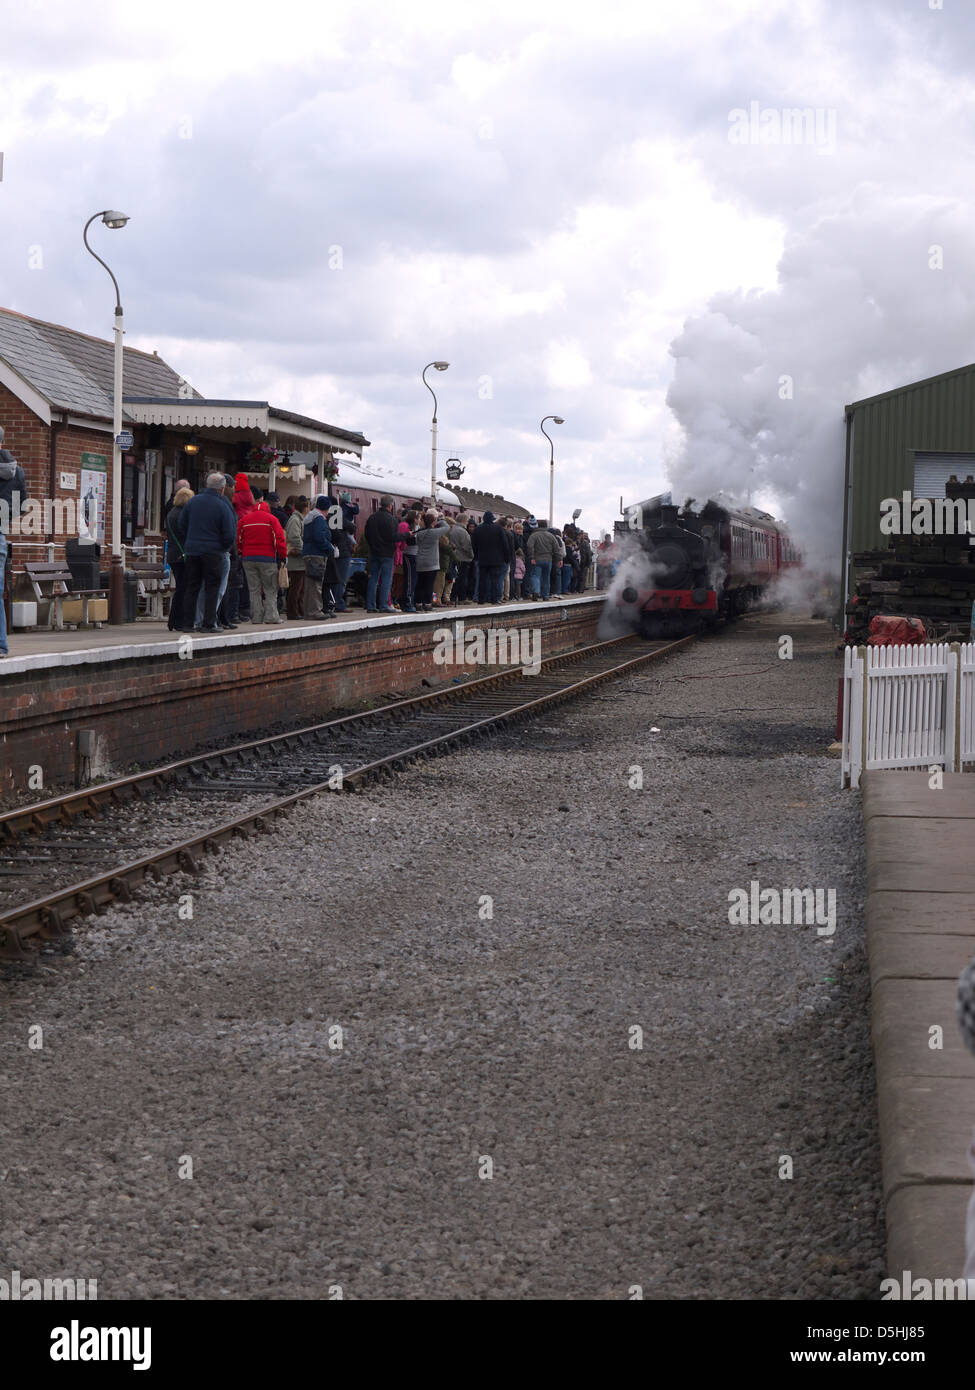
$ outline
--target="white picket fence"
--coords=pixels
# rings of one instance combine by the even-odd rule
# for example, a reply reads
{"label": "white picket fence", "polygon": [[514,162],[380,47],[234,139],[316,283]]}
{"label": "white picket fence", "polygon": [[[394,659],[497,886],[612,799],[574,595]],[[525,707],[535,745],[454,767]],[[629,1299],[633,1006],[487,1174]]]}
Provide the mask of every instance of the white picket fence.
{"label": "white picket fence", "polygon": [[950,772],[971,770],[975,764],[975,643],[913,646],[846,648],[844,656],[842,747],[842,786],[858,787],[862,773],[869,769],[922,769],[937,765]]}

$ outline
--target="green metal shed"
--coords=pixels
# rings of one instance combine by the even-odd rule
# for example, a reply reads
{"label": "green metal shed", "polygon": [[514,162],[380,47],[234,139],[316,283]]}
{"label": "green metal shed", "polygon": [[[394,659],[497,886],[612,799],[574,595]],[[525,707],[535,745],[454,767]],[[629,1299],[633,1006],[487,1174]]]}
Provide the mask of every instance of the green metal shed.
{"label": "green metal shed", "polygon": [[911,491],[915,496],[944,497],[944,482],[952,473],[962,478],[975,472],[975,363],[846,405],[846,453],[842,552],[844,559],[844,605],[847,600],[851,554],[886,547],[889,538],[880,531],[881,501]]}

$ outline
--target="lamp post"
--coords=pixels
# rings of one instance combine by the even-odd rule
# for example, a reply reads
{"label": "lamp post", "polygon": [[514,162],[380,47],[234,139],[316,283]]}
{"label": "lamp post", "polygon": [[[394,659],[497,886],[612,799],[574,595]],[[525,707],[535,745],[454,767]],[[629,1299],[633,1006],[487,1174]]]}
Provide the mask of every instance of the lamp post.
{"label": "lamp post", "polygon": [[117,280],[107,263],[91,249],[87,234],[91,223],[99,217],[109,229],[119,229],[128,222],[128,216],[114,210],[104,210],[93,215],[84,226],[83,239],[86,249],[106,270],[111,278],[116,295],[114,331],[113,453],[112,458],[112,551],[109,594],[109,624],[121,624],[124,619],[124,584],[121,545],[121,466],[122,452],[118,441],[122,426],[123,339],[123,312]]}
{"label": "lamp post", "polygon": [[437,442],[437,400],[433,389],[426,380],[426,372],[432,367],[442,372],[446,370],[450,364],[445,361],[440,360],[429,363],[423,370],[421,378],[433,397],[434,407],[432,422],[431,492],[431,504],[436,506],[436,464]]}
{"label": "lamp post", "polygon": [[550,442],[550,479],[549,502],[549,526],[555,526],[554,511],[554,444],[551,437],[544,428],[545,422],[550,420],[559,425],[563,424],[564,420],[556,415],[551,415],[543,418],[540,424],[541,431]]}

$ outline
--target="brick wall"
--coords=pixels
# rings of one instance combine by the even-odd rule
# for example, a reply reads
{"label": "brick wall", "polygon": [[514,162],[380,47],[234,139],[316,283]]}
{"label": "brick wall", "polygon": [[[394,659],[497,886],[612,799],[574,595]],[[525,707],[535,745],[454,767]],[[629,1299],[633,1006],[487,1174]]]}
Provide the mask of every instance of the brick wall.
{"label": "brick wall", "polygon": [[[173,655],[0,675],[0,795],[26,791],[29,767],[43,768],[45,790],[75,782],[77,730],[94,729],[96,737],[95,775],[121,775],[131,764],[160,762],[190,753],[204,744],[246,736],[260,737],[272,723],[313,722],[369,699],[420,692],[423,678],[437,684],[448,683],[465,668],[434,663],[435,631],[457,620],[445,615],[442,623],[313,638],[199,652],[181,661],[174,643]],[[494,627],[540,629],[542,657],[593,641],[603,600],[556,608],[500,613],[491,621]],[[482,667],[468,673],[488,675],[493,668]],[[469,629],[476,625],[472,616],[464,619]]]}
{"label": "brick wall", "polygon": [[[5,430],[4,446],[12,452],[24,470],[30,497],[43,501],[49,499],[55,502],[69,500],[73,503],[75,516],[81,499],[80,482],[81,456],[87,452],[101,454],[111,463],[111,434],[103,431],[67,426],[56,430],[55,486],[52,494],[50,483],[50,453],[52,430],[5,387],[0,384],[0,420]],[[48,556],[48,532],[39,521],[38,529],[30,534],[10,536],[14,573],[19,572],[27,561],[46,560]],[[73,491],[60,488],[61,471],[75,473],[77,486]],[[64,535],[55,535],[54,540],[54,559],[61,560],[64,556]],[[109,489],[107,531],[110,536],[111,516],[111,493]],[[22,584],[17,587],[28,594]]]}

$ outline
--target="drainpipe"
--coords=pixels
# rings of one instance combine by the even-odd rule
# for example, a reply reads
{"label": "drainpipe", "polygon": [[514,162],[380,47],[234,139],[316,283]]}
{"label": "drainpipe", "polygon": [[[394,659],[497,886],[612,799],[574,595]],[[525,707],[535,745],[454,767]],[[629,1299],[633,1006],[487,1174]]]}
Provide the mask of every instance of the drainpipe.
{"label": "drainpipe", "polygon": [[842,608],[840,615],[840,632],[846,631],[846,605],[848,601],[849,581],[848,545],[850,530],[851,476],[854,417],[854,410],[850,407],[846,408],[846,435],[843,524],[841,561],[843,572],[843,580],[842,589],[843,593]]}
{"label": "drainpipe", "polygon": [[53,503],[57,490],[57,438],[60,432],[67,426],[67,413],[62,413],[60,421],[56,421],[52,418],[49,435],[49,478],[48,495],[52,504],[50,517],[51,525],[47,533],[47,544],[53,543],[54,539],[53,521],[54,523]]}

